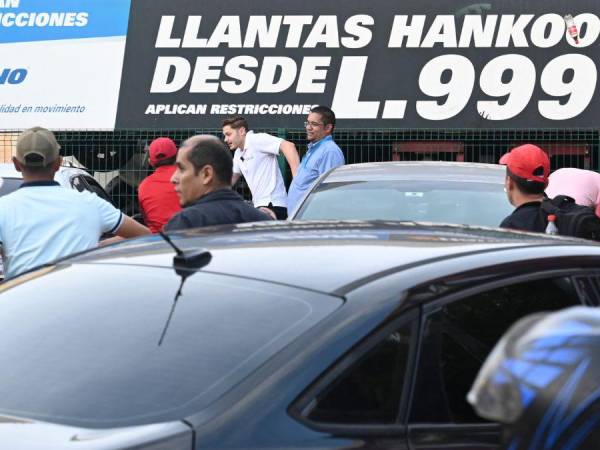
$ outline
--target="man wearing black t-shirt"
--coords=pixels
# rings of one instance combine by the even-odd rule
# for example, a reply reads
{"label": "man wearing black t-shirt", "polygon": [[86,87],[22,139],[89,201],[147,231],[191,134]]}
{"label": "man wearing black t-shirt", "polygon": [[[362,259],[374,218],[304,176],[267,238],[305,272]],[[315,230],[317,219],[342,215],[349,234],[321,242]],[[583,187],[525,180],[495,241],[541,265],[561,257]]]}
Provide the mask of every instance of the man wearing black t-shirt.
{"label": "man wearing black t-shirt", "polygon": [[536,232],[544,232],[547,224],[540,212],[541,203],[544,198],[544,191],[548,183],[550,168],[550,162],[547,153],[535,145],[526,144],[513,149],[501,157],[499,163],[507,166],[505,188],[509,202],[516,207],[512,214],[505,218],[499,227]]}

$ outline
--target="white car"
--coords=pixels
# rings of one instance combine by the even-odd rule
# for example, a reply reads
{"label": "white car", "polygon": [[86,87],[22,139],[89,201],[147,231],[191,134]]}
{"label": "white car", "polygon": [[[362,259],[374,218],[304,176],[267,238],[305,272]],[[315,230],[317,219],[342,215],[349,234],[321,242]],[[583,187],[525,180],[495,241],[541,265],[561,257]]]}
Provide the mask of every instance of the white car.
{"label": "white car", "polygon": [[[113,204],[110,197],[98,182],[85,170],[79,167],[63,166],[59,170],[55,175],[55,180],[62,186],[68,188],[75,189],[80,192],[86,190],[95,193],[101,198]],[[14,191],[20,187],[23,182],[22,174],[15,169],[13,163],[0,163],[0,196],[6,195]]]}

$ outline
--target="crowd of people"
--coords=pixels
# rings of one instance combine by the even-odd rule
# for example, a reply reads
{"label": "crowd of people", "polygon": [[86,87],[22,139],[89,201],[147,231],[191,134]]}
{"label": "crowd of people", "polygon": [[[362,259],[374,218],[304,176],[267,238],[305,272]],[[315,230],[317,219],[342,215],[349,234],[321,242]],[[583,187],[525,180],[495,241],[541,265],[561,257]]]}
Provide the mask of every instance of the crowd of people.
{"label": "crowd of people", "polygon": [[[334,112],[325,105],[312,108],[305,125],[308,148],[301,160],[294,143],[265,133],[256,133],[251,130],[246,119],[239,116],[228,118],[222,122],[223,141],[212,135],[196,135],[185,140],[178,149],[174,141],[165,137],[156,138],[149,146],[149,160],[155,171],[140,184],[138,193],[144,226],[92,193],[62,189],[53,179],[61,164],[60,147],[52,131],[37,127],[25,131],[18,137],[13,164],[23,175],[23,186],[15,192],[0,198],[0,237],[5,276],[11,277],[56,259],[95,247],[103,235],[115,235],[102,243],[162,231],[167,232],[203,226],[286,219],[315,180],[330,169],[345,164],[344,155],[332,136],[336,121]],[[527,144],[512,149],[499,160],[506,166],[505,190],[508,200],[516,209],[503,220],[499,227],[536,232],[546,232],[553,215],[545,214],[547,198],[567,199],[580,205],[597,220],[600,237],[600,173],[572,168],[559,169],[550,176],[550,161],[547,153],[535,145]],[[252,204],[248,203],[232,188],[243,175],[252,196]],[[279,154],[284,156],[291,170],[292,180],[287,193],[279,163]]]}
{"label": "crowd of people", "polygon": [[549,223],[556,221],[559,227],[553,228],[552,234],[563,234],[592,239],[600,239],[600,174],[589,170],[574,168],[560,168],[550,175],[550,160],[548,154],[540,148],[530,143],[514,148],[500,159],[499,163],[506,166],[505,190],[509,201],[516,209],[500,223],[500,227],[533,232],[550,232]]}
{"label": "crowd of people", "polygon": [[[101,243],[153,233],[214,225],[285,219],[314,180],[329,169],[345,163],[343,154],[332,137],[335,125],[335,113],[327,106],[317,106],[311,110],[306,123],[308,149],[301,161],[294,143],[263,133],[253,133],[244,117],[232,117],[222,122],[224,141],[212,135],[195,135],[183,142],[179,149],[171,139],[161,136],[149,145],[149,161],[156,170],[139,185],[138,194],[144,225],[124,214],[110,203],[89,192],[80,192],[62,188],[53,178],[61,165],[60,146],[52,131],[39,127],[26,130],[18,137],[13,164],[23,176],[23,184],[17,191],[0,198],[0,237],[5,278],[13,277],[53,260],[96,247],[103,236],[114,235]],[[278,161],[279,153],[284,155],[291,169],[293,178],[290,189],[286,192]],[[252,195],[253,205],[249,204],[233,188],[240,176],[244,177]]]}

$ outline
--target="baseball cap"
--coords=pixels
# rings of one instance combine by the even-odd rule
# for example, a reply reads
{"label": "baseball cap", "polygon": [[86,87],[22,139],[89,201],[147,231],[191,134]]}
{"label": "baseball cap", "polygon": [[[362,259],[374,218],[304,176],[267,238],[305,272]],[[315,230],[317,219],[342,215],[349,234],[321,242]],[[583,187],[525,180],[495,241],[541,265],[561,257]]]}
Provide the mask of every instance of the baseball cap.
{"label": "baseball cap", "polygon": [[[52,131],[41,127],[33,127],[22,132],[17,139],[16,152],[16,157],[18,161],[27,166],[47,166],[56,160],[59,156],[60,147]],[[33,162],[30,157],[35,155],[38,157]]]}
{"label": "baseball cap", "polygon": [[509,152],[503,155],[500,159],[499,164],[506,165],[510,172],[516,176],[529,181],[540,182],[547,186],[550,169],[550,161],[548,155],[540,148],[532,144],[526,144],[514,148]]}
{"label": "baseball cap", "polygon": [[151,142],[149,149],[149,155],[151,164],[154,165],[160,161],[174,157],[177,153],[177,148],[175,143],[172,139],[165,137],[160,137]]}

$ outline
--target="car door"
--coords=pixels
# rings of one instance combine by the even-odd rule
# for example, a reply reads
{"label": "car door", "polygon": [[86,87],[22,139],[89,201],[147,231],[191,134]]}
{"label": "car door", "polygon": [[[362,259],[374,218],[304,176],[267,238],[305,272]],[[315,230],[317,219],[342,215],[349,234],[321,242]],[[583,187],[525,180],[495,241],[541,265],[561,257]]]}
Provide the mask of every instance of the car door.
{"label": "car door", "polygon": [[354,448],[383,450],[388,449],[402,450],[408,448],[405,422],[409,388],[411,383],[410,376],[416,353],[419,310],[414,308],[394,321],[386,325],[350,351],[309,388],[291,409],[292,414],[298,420],[310,428],[330,435],[332,439],[341,438],[351,439]]}
{"label": "car door", "polygon": [[482,420],[466,400],[466,396],[483,362],[498,340],[517,319],[533,313],[556,310],[589,302],[581,297],[581,287],[574,277],[562,275],[531,274],[485,286],[477,287],[442,298],[422,306],[423,316],[415,381],[410,407],[408,432],[410,448],[421,450],[445,447],[460,448],[496,448],[500,445],[501,431],[500,425]]}

